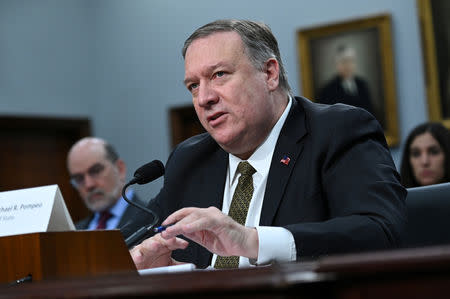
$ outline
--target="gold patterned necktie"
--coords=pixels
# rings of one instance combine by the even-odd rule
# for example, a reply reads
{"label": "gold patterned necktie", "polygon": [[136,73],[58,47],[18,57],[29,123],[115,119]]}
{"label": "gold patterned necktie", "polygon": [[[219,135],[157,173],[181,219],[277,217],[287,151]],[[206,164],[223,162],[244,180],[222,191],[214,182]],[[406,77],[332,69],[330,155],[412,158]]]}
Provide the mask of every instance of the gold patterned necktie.
{"label": "gold patterned necktie", "polygon": [[[253,184],[253,180],[252,175],[257,171],[247,162],[240,162],[237,168],[241,175],[239,178],[238,183],[233,196],[228,215],[234,220],[240,224],[245,225],[247,215],[250,202],[252,198],[254,190]],[[229,268],[237,268],[239,265],[239,256],[217,256],[217,258],[214,267],[218,269]]]}

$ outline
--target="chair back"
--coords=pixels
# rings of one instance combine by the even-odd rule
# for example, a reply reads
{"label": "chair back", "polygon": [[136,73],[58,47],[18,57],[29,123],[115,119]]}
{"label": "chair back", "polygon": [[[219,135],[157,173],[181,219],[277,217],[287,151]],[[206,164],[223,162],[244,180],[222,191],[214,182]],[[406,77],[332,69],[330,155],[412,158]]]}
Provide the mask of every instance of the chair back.
{"label": "chair back", "polygon": [[430,246],[444,244],[450,244],[450,183],[439,184],[421,187],[409,188],[406,202],[408,213],[408,222],[404,240],[404,247],[415,247]]}

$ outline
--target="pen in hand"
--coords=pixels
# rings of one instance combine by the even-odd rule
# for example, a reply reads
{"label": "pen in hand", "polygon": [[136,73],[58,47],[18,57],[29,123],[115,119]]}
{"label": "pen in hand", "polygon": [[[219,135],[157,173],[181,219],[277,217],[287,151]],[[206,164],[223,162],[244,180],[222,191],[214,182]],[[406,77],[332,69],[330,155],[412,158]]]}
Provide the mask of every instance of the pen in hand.
{"label": "pen in hand", "polygon": [[169,227],[175,224],[170,224],[168,225],[163,226],[165,225],[158,226],[160,227],[153,228],[153,231],[156,233],[160,233],[167,229]]}

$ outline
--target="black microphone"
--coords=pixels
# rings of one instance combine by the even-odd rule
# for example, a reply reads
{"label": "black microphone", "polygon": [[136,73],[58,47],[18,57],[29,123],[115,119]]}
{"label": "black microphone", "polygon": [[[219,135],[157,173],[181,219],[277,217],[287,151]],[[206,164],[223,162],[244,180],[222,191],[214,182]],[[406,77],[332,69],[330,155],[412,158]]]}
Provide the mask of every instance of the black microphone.
{"label": "black microphone", "polygon": [[165,171],[164,166],[162,162],[158,160],[154,160],[154,161],[148,163],[140,167],[136,170],[134,174],[134,178],[128,182],[128,186],[136,183],[139,184],[146,184],[160,177],[164,174]]}
{"label": "black microphone", "polygon": [[124,199],[130,204],[148,213],[153,216],[153,221],[151,224],[144,226],[134,233],[128,237],[125,241],[128,248],[129,248],[136,244],[144,239],[147,234],[159,220],[158,214],[147,208],[129,200],[126,195],[126,190],[130,185],[135,184],[145,184],[150,182],[162,176],[165,172],[163,163],[157,159],[142,166],[136,170],[134,174],[134,178],[129,181],[122,189],[122,195]]}

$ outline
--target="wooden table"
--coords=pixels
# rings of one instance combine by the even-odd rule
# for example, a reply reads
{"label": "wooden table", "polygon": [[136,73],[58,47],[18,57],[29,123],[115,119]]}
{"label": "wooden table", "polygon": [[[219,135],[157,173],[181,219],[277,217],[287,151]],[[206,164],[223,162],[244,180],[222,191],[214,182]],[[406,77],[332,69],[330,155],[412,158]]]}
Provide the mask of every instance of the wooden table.
{"label": "wooden table", "polygon": [[127,273],[87,278],[66,279],[26,283],[14,286],[0,285],[0,298],[132,298],[178,296],[185,298],[211,297],[220,298],[232,295],[243,298],[386,298],[428,298],[450,298],[450,246],[434,247],[325,257],[313,262],[282,264],[248,269],[213,271],[198,271],[185,273],[159,274],[137,277],[135,273]]}

